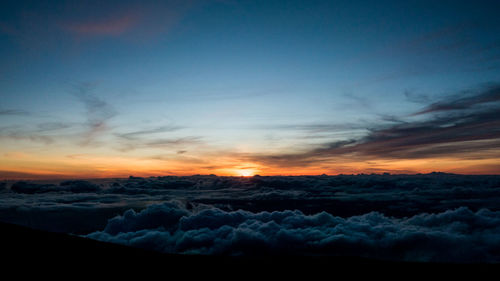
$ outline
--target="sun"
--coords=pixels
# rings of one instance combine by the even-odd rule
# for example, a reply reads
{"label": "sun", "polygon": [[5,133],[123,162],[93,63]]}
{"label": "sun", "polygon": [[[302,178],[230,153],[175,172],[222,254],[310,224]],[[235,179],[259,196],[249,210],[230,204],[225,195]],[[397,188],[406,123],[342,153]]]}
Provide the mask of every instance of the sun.
{"label": "sun", "polygon": [[254,170],[248,169],[239,169],[241,170],[237,170],[237,174],[240,176],[245,177],[249,177],[254,175]]}

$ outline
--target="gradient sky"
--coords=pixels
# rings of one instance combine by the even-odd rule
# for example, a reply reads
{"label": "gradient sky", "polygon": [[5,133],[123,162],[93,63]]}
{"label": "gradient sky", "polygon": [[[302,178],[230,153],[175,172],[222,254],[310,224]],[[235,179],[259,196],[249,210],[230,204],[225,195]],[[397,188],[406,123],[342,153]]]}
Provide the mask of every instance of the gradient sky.
{"label": "gradient sky", "polygon": [[0,13],[0,178],[101,177],[204,174],[231,175],[271,175],[361,173],[413,173],[437,171],[480,174],[500,174],[500,5],[498,1],[229,1],[94,1],[3,1]]}

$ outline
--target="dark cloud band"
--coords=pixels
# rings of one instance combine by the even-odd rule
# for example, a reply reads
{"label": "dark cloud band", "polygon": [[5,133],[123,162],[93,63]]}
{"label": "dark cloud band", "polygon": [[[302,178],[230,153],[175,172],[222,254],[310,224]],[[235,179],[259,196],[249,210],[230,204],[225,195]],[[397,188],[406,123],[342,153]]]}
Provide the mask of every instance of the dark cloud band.
{"label": "dark cloud band", "polygon": [[333,159],[341,159],[348,156],[363,160],[374,159],[416,159],[438,157],[447,157],[464,158],[471,157],[489,159],[500,157],[498,149],[500,142],[500,86],[494,85],[478,91],[473,95],[469,94],[465,97],[456,96],[448,100],[434,103],[418,112],[409,120],[367,128],[369,133],[363,137],[356,139],[338,141],[326,143],[302,153],[296,153],[269,155],[249,155],[250,160],[273,166],[293,166],[297,167],[316,164]]}
{"label": "dark cloud band", "polygon": [[215,208],[208,208],[198,211],[190,211],[182,207],[181,203],[172,202],[159,205],[154,205],[138,213],[131,210],[118,217],[111,219],[104,230],[92,233],[86,236],[98,240],[117,243],[169,253],[245,255],[262,254],[305,254],[352,255],[376,258],[418,261],[450,261],[457,262],[500,261],[500,251],[498,234],[500,223],[500,212],[493,212],[485,209],[475,212],[465,208],[456,209],[437,214],[421,214],[409,218],[399,219],[388,217],[376,212],[347,218],[336,217],[324,212],[312,215],[306,215],[299,211],[284,211],[253,213],[241,210],[228,212]]}

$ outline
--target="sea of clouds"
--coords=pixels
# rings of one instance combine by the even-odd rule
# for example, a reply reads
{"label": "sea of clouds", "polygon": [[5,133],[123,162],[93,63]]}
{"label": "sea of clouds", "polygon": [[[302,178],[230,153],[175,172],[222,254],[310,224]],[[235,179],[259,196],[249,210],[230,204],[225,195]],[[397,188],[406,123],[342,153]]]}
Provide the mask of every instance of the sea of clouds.
{"label": "sea of clouds", "polygon": [[260,255],[265,254],[358,256],[381,259],[417,261],[464,262],[500,262],[500,176],[469,176],[433,173],[422,175],[372,175],[240,177],[195,176],[185,177],[162,177],[97,180],[88,181],[76,180],[54,183],[32,182],[3,182],[0,186],[0,221],[20,224],[45,230],[77,234],[94,239],[170,253],[238,255]]}
{"label": "sea of clouds", "polygon": [[200,210],[189,210],[177,202],[169,202],[158,205],[153,205],[138,213],[132,210],[126,211],[123,215],[110,220],[104,230],[91,233],[87,237],[99,240],[170,253],[242,255],[283,254],[335,255],[358,256],[382,259],[416,261],[477,262],[500,262],[500,212],[494,212],[484,209],[474,212],[465,207],[436,214],[421,214],[401,219],[386,216],[377,212],[344,218],[323,212],[312,215],[306,215],[300,211],[294,210],[255,213],[241,210],[235,211],[224,211],[217,208],[204,208]]}

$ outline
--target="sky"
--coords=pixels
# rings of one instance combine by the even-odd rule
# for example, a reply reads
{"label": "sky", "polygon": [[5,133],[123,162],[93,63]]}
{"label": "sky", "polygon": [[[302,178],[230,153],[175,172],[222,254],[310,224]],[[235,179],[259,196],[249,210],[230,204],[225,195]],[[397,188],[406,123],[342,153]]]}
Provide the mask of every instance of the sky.
{"label": "sky", "polygon": [[209,174],[237,176],[375,173],[426,173],[434,171],[470,174],[500,174],[500,5],[498,1],[222,1],[4,1],[0,13],[0,178],[77,178]]}

